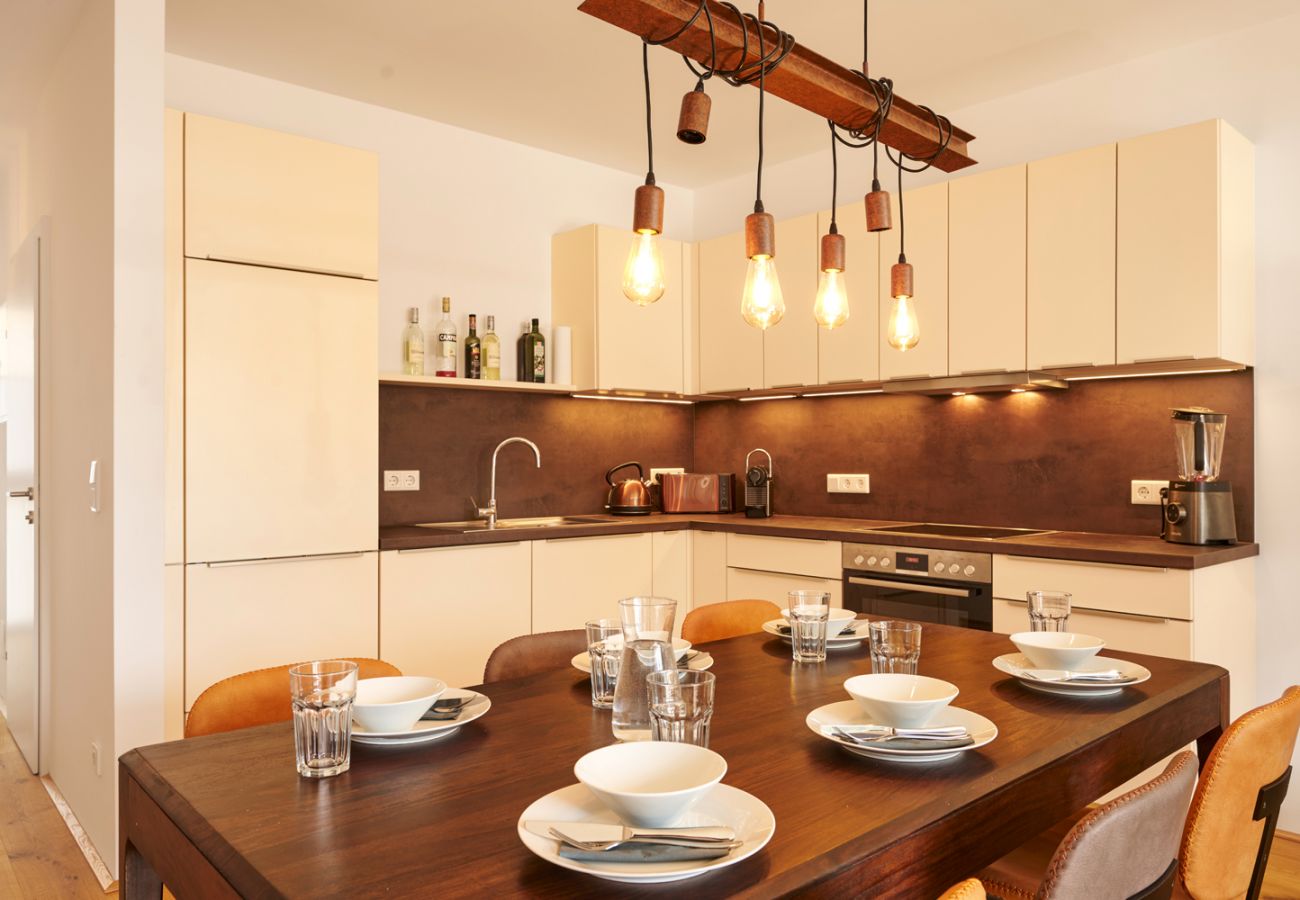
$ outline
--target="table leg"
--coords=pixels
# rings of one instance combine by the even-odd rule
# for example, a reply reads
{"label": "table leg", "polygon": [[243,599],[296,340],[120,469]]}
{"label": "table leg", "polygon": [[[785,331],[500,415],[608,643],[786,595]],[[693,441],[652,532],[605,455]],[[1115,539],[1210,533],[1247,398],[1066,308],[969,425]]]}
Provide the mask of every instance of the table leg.
{"label": "table leg", "polygon": [[1220,719],[1218,725],[1201,735],[1197,740],[1198,770],[1203,771],[1212,751],[1225,730],[1231,722],[1230,703],[1229,677],[1226,673],[1220,680]]}
{"label": "table leg", "polygon": [[120,887],[120,900],[159,900],[162,896],[163,882],[146,858],[128,840],[124,842],[122,877]]}

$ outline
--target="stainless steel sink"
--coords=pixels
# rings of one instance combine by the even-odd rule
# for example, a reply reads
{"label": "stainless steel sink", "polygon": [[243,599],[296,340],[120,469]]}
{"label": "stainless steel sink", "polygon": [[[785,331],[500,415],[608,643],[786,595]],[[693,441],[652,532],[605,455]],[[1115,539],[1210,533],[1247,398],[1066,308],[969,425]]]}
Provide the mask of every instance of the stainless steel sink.
{"label": "stainless steel sink", "polygon": [[502,530],[604,524],[620,521],[617,517],[596,515],[584,516],[556,516],[504,519],[498,519],[495,529],[489,529],[485,520],[429,523],[419,523],[413,527],[457,533],[468,533],[492,530]]}

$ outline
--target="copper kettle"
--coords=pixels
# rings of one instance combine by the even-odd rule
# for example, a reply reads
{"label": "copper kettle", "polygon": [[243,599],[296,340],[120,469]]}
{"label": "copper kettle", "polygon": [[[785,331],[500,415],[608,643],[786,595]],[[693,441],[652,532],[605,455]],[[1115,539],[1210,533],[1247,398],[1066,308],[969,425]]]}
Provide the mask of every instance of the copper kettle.
{"label": "copper kettle", "polygon": [[[605,507],[612,515],[645,515],[651,513],[653,508],[649,486],[644,479],[644,470],[640,463],[633,461],[616,465],[606,472],[605,479],[610,488]],[[612,477],[616,471],[630,467],[635,467],[639,476],[615,482]]]}

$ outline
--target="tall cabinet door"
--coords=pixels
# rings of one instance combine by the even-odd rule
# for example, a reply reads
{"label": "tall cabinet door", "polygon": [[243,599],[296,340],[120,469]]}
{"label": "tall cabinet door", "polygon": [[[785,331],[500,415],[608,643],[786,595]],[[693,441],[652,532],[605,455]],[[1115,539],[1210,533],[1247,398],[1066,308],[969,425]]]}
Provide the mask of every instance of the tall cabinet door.
{"label": "tall cabinet door", "polygon": [[949,372],[954,375],[993,371],[1024,371],[1026,358],[1026,300],[1025,277],[1026,233],[1026,166],[1018,165],[949,181]]}
{"label": "tall cabinet door", "polygon": [[[882,379],[921,377],[944,377],[948,374],[948,182],[905,191],[901,211],[896,203],[893,229],[880,233],[880,366]],[[901,223],[905,216],[906,226],[906,258],[914,267],[915,308],[919,321],[920,341],[911,349],[903,353],[887,344],[888,323],[892,306],[890,284],[891,267],[898,261]]]}
{"label": "tall cabinet door", "polygon": [[782,321],[763,332],[764,387],[816,385],[818,378],[818,326],[813,315],[818,278],[818,222],[816,213],[776,223],[776,260],[786,311]]}
{"label": "tall cabinet door", "polygon": [[202,562],[345,552],[377,547],[377,392],[375,388],[377,284],[370,281],[188,259],[186,334],[186,560]]}
{"label": "tall cabinet door", "polygon": [[744,234],[738,233],[703,241],[698,246],[699,370],[700,391],[705,393],[762,388],[764,382],[763,333],[746,323],[739,312],[748,261],[744,254]]}
{"label": "tall cabinet door", "polygon": [[[866,231],[862,203],[841,206],[837,211],[837,227],[846,240],[846,268],[843,276],[849,300],[850,316],[844,324],[833,330],[818,328],[818,381],[823,384],[839,382],[876,381],[880,378],[879,313],[879,239],[877,234]],[[830,211],[819,214],[818,236],[828,233],[830,222]]]}
{"label": "tall cabinet door", "polygon": [[672,392],[684,391],[685,347],[683,334],[684,296],[682,284],[682,242],[660,238],[664,265],[665,293],[659,300],[645,307],[638,306],[623,295],[621,287],[623,272],[633,235],[627,229],[597,227],[596,282],[596,310],[597,387],[604,389],[631,389]]}
{"label": "tall cabinet door", "polygon": [[1029,163],[1027,179],[1028,246],[1026,265],[1028,306],[1027,338],[1027,365],[1034,370],[1115,363],[1116,148],[1113,143]]}

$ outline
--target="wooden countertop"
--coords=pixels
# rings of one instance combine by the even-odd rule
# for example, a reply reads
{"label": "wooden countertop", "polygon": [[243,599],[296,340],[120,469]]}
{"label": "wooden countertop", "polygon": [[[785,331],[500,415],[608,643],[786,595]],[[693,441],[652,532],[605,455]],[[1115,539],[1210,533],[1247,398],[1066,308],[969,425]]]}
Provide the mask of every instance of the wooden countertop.
{"label": "wooden countertop", "polygon": [[1043,558],[1169,568],[1194,569],[1259,555],[1259,544],[1248,542],[1231,545],[1197,546],[1167,543],[1156,536],[1057,531],[1036,535],[995,540],[891,534],[867,529],[907,523],[890,520],[793,516],[775,516],[765,519],[749,519],[740,514],[654,514],[645,516],[625,517],[610,523],[510,529],[464,533],[445,532],[414,526],[389,526],[380,528],[380,550],[399,550],[688,529],[797,538],[908,546],[992,553]]}

